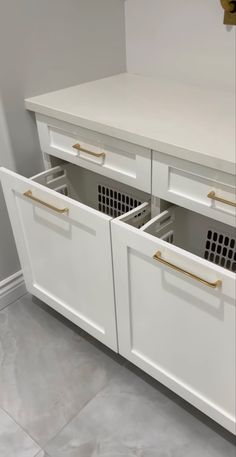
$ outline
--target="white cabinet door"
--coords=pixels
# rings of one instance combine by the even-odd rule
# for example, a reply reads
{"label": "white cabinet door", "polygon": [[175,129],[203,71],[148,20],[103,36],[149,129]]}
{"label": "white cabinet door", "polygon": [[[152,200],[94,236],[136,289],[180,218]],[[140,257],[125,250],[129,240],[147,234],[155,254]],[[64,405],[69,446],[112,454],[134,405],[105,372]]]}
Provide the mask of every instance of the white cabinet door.
{"label": "white cabinet door", "polygon": [[[25,280],[28,291],[42,300],[85,330],[99,340],[116,351],[117,346],[111,250],[110,229],[110,217],[39,184],[2,168],[0,172],[0,176],[19,254]],[[28,197],[23,194],[28,191]],[[33,201],[32,197],[40,201]]]}
{"label": "white cabinet door", "polygon": [[[116,298],[119,350],[122,355],[151,375],[235,434],[235,306],[235,274],[224,269],[149,234],[135,228],[117,219],[111,222]],[[162,258],[184,269],[209,282],[222,281],[221,287],[212,288],[155,260],[153,256],[157,251],[161,252]]]}

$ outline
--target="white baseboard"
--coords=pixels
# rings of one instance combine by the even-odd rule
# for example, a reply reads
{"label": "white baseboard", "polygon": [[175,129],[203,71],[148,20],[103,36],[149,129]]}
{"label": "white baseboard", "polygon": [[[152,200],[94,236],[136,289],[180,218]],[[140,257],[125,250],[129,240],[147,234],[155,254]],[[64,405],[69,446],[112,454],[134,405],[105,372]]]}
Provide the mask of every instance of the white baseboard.
{"label": "white baseboard", "polygon": [[23,275],[21,270],[19,271],[0,282],[0,310],[7,306],[21,297],[27,292]]}

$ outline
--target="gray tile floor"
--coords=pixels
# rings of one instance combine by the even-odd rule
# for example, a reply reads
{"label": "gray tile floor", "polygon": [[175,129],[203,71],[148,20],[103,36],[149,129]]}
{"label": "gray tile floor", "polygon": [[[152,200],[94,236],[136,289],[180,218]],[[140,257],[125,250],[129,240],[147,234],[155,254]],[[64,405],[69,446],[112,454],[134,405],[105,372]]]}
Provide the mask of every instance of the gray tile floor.
{"label": "gray tile floor", "polygon": [[30,295],[26,295],[19,300],[0,311],[0,457],[235,457],[236,453],[235,441],[233,437],[165,388],[94,340]]}

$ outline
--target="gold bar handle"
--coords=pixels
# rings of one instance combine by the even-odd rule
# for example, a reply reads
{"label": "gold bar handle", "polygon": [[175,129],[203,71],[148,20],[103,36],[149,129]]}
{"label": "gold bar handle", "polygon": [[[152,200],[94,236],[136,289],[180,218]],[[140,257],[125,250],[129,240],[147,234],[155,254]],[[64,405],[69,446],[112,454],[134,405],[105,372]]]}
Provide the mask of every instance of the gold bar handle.
{"label": "gold bar handle", "polygon": [[207,281],[202,278],[195,275],[167,261],[162,258],[162,255],[160,251],[158,251],[154,254],[153,259],[169,267],[190,277],[207,286],[215,289],[216,288],[221,286],[222,282],[221,280],[218,280],[212,283]]}
{"label": "gold bar handle", "polygon": [[77,150],[83,152],[84,152],[90,155],[97,157],[105,157],[105,152],[97,153],[86,149],[82,147],[81,146],[79,143],[77,143],[72,146],[72,147]]}
{"label": "gold bar handle", "polygon": [[214,191],[212,191],[208,193],[207,197],[213,200],[221,202],[231,206],[236,207],[236,202],[231,201],[217,196],[216,195]]}
{"label": "gold bar handle", "polygon": [[31,190],[29,190],[25,192],[24,191],[23,195],[28,198],[52,210],[58,213],[64,214],[63,213],[69,214],[69,208],[57,208],[57,207],[46,202],[34,196],[33,195]]}

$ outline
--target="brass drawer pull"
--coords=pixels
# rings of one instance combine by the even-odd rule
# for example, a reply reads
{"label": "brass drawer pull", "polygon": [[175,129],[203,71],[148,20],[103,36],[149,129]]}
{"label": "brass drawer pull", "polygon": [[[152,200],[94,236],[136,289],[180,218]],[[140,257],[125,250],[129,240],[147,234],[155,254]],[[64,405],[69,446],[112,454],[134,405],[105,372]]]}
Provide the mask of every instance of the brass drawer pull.
{"label": "brass drawer pull", "polygon": [[221,202],[231,206],[236,207],[236,202],[231,201],[220,197],[217,197],[214,191],[210,191],[212,192],[208,193],[207,197],[213,200]]}
{"label": "brass drawer pull", "polygon": [[93,152],[81,147],[82,146],[78,143],[77,143],[71,147],[73,147],[73,148],[78,150],[79,151],[84,152],[90,155],[97,157],[105,157],[106,154],[103,152],[99,153]]}
{"label": "brass drawer pull", "polygon": [[58,208],[53,205],[50,204],[34,196],[33,195],[31,190],[29,190],[25,192],[24,191],[23,195],[28,198],[48,208],[58,213],[64,213],[68,214],[69,212],[69,208]]}
{"label": "brass drawer pull", "polygon": [[162,255],[160,251],[158,251],[154,254],[153,259],[169,267],[190,277],[207,286],[215,289],[216,288],[221,286],[222,282],[221,280],[218,280],[212,283],[205,280],[204,279],[197,276],[167,261],[162,258]]}

